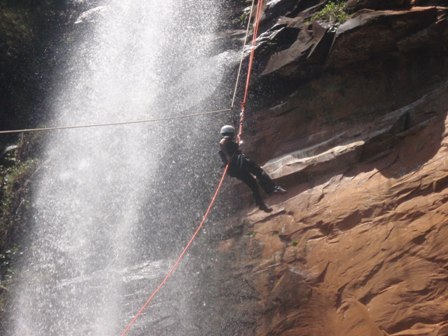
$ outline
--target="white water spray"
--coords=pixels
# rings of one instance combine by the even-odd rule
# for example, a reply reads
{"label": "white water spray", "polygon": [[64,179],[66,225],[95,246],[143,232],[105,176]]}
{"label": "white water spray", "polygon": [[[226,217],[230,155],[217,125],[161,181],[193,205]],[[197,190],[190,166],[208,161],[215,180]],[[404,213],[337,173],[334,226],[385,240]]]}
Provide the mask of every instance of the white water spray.
{"label": "white water spray", "polygon": [[[159,260],[165,253],[177,251],[170,243],[177,244],[179,232],[188,231],[203,210],[204,189],[213,188],[212,181],[207,181],[207,164],[203,148],[210,145],[208,133],[217,131],[220,121],[206,119],[183,121],[154,125],[138,125],[56,132],[49,137],[43,165],[38,173],[39,179],[34,188],[34,221],[15,293],[10,334],[14,336],[64,336],[79,335],[108,336],[117,335],[154,286],[154,282],[166,269],[170,260]],[[88,28],[75,48],[53,98],[54,124],[70,125],[163,117],[184,113],[206,101],[216,88],[223,74],[224,55],[212,56],[209,43],[217,22],[216,4],[211,0],[109,0],[79,19],[81,25],[93,15],[96,22]],[[163,314],[142,321],[132,335],[158,335],[145,328],[158,319],[164,320]],[[185,330],[177,330],[169,323],[159,323],[157,328],[166,335],[185,335]]]}

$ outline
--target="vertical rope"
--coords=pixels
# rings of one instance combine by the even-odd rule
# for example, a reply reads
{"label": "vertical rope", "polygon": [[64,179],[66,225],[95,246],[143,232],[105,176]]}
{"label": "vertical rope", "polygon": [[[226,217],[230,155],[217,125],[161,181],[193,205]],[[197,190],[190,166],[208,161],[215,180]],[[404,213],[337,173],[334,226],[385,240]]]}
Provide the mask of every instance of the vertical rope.
{"label": "vertical rope", "polygon": [[236,82],[235,86],[231,103],[231,108],[233,108],[235,103],[237,91],[238,89],[240,77],[242,69],[242,66],[244,58],[244,47],[246,46],[250,28],[251,20],[252,17],[255,0],[252,0],[252,3],[250,8],[248,20],[245,37],[244,40],[241,53],[241,57],[239,66],[237,74]]}
{"label": "vertical rope", "polygon": [[258,36],[259,26],[262,14],[263,0],[259,0],[257,6],[254,30],[253,35],[250,55],[249,60],[247,75],[245,89],[242,103],[241,104],[240,120],[239,124],[239,128],[237,136],[237,141],[241,143],[243,131],[243,126],[245,115],[245,109],[248,97],[251,76],[253,67],[255,51],[256,44],[256,40]]}

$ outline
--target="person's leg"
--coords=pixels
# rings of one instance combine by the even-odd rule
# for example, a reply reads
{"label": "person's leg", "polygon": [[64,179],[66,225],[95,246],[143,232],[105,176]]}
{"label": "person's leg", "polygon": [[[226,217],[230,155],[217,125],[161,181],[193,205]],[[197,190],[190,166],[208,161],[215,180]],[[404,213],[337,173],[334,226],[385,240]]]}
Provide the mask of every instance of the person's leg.
{"label": "person's leg", "polygon": [[236,177],[243,182],[251,189],[256,205],[258,206],[262,203],[263,203],[262,199],[256,180],[248,173],[241,173],[236,176]]}
{"label": "person's leg", "polygon": [[259,209],[269,213],[270,212],[272,211],[272,208],[268,207],[264,202],[259,191],[258,185],[255,179],[250,173],[246,172],[240,172],[236,177],[246,184],[251,190],[256,204],[259,208]]}
{"label": "person's leg", "polygon": [[275,184],[272,180],[264,171],[261,167],[251,160],[247,158],[246,157],[245,164],[246,168],[249,173],[251,173],[256,176],[261,187],[267,194],[271,194],[275,189],[276,185]]}

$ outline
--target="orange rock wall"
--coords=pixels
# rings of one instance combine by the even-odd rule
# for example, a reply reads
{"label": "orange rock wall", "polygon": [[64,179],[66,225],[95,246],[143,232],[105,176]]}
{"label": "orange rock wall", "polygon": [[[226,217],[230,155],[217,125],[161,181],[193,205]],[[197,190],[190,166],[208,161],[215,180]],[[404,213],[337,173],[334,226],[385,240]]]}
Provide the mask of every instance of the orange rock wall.
{"label": "orange rock wall", "polygon": [[[260,315],[255,329],[251,335],[342,335],[448,335],[448,206],[445,202],[448,198],[448,159],[447,152],[448,140],[444,131],[442,142],[432,137],[432,129],[439,121],[447,125],[448,120],[437,119],[425,129],[410,135],[387,156],[354,168],[350,172],[311,183],[299,185],[289,190],[288,195],[268,200],[275,206],[274,213],[269,215],[256,211],[245,218],[243,237],[229,239],[221,244],[222,253],[233,248],[245,249],[238,264],[251,269],[243,276],[258,291]],[[418,148],[422,153],[437,145],[439,149],[432,159],[420,164],[409,148]]]}
{"label": "orange rock wall", "polygon": [[[239,263],[253,265],[252,270],[245,275],[261,295],[259,303],[263,312],[257,324],[254,335],[398,335],[448,335],[448,204],[448,192],[447,119],[435,118],[425,128],[409,134],[384,157],[353,167],[344,174],[323,177],[318,180],[298,185],[290,189],[288,195],[269,199],[276,206],[273,215],[255,211],[245,219],[245,251],[254,250]],[[435,148],[439,149],[428,161],[421,161]],[[443,124],[443,136],[441,140],[435,130],[439,128]]]}
{"label": "orange rock wall", "polygon": [[[240,218],[228,219],[229,235],[217,244],[221,258],[232,258],[234,277],[243,279],[255,293],[238,307],[252,312],[254,322],[244,335],[315,336],[424,335],[439,336],[448,335],[448,174],[448,93],[445,54],[438,43],[429,42],[437,35],[437,41],[444,41],[448,35],[446,7],[429,7],[398,11],[365,11],[357,14],[355,22],[345,26],[323,63],[319,74],[306,74],[300,70],[310,66],[301,55],[306,48],[291,48],[271,53],[261,50],[266,60],[258,78],[258,92],[270,92],[286,81],[298,90],[288,96],[278,88],[280,98],[264,98],[251,117],[253,121],[247,133],[248,151],[259,161],[268,161],[264,168],[289,190],[286,195],[270,197],[267,202],[275,207],[273,213],[268,214],[249,208],[242,211]],[[287,18],[287,27],[302,28],[307,16],[299,14],[295,19]],[[356,48],[358,36],[369,37],[367,49]],[[418,68],[419,58],[434,47],[437,51]],[[400,37],[388,33],[391,22],[402,29]],[[300,31],[297,46],[307,40]],[[385,57],[370,58],[372,50]],[[365,19],[368,30],[361,25],[350,30]],[[428,22],[418,21],[421,14]],[[378,36],[372,33],[381,30]]]}

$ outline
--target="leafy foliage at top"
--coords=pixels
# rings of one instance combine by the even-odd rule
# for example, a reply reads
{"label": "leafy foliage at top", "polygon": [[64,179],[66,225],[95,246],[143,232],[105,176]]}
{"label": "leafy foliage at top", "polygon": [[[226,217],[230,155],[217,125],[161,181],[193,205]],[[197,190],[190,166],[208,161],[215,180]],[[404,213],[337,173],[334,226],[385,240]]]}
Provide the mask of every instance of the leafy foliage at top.
{"label": "leafy foliage at top", "polygon": [[310,20],[312,22],[319,20],[325,21],[334,24],[341,24],[347,20],[348,20],[349,16],[344,10],[345,6],[345,2],[341,1],[329,1],[323,9],[313,15]]}

